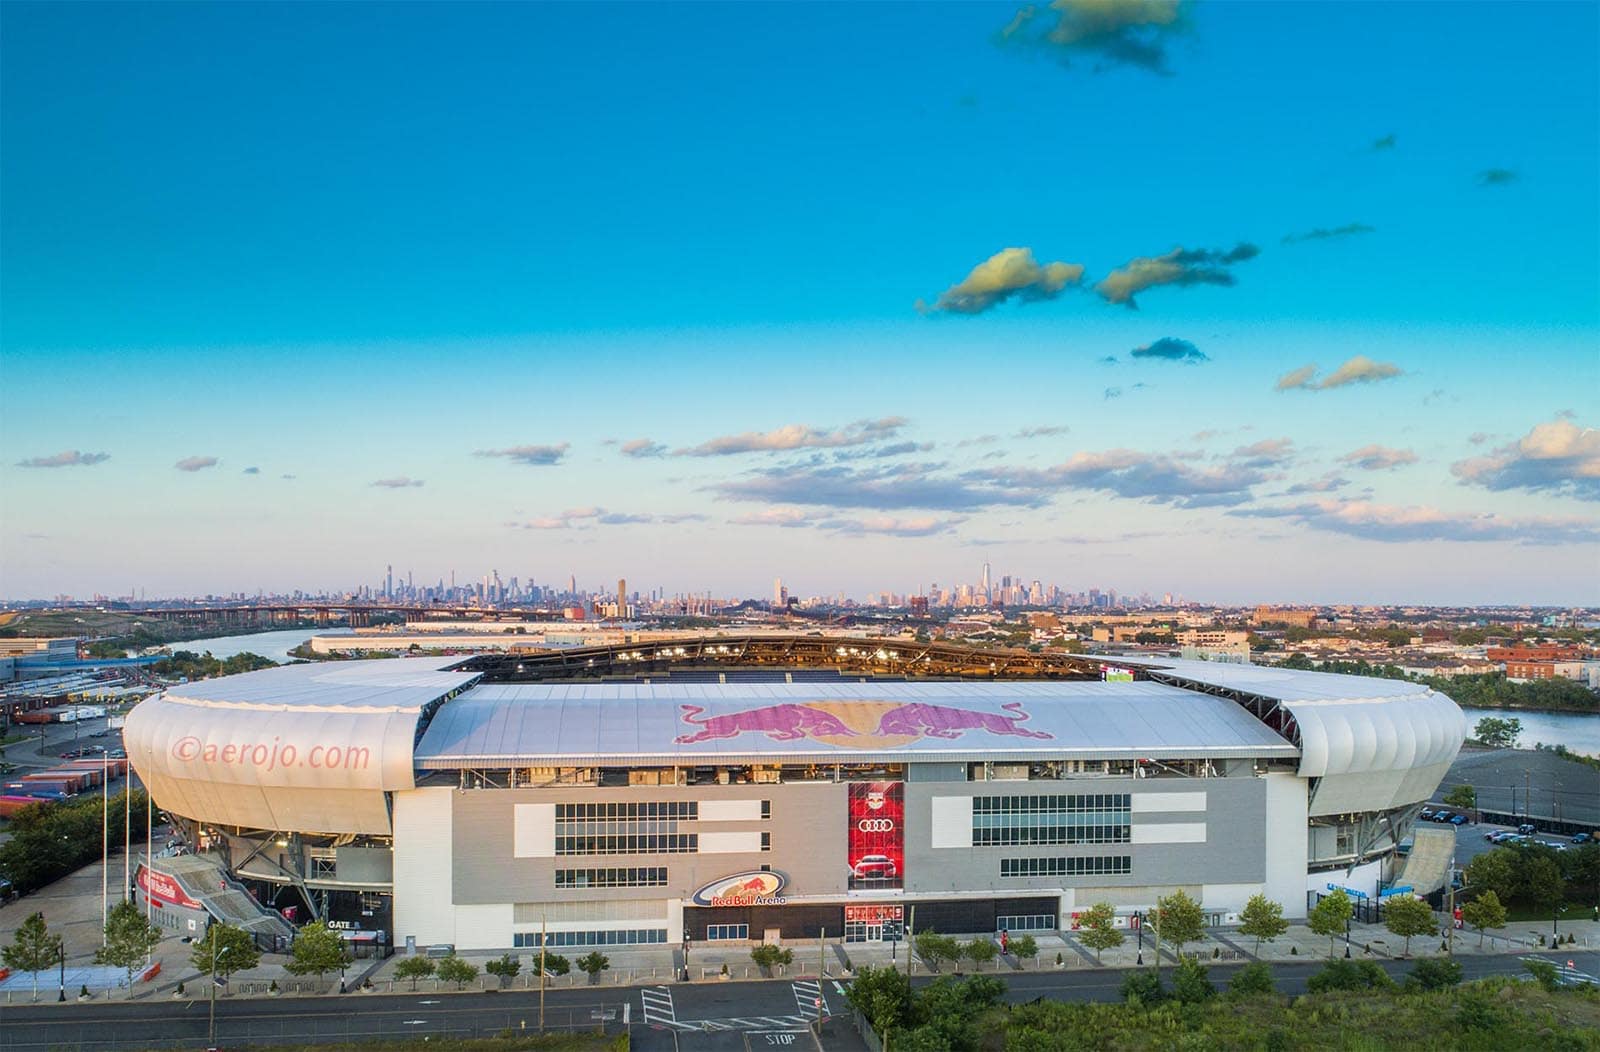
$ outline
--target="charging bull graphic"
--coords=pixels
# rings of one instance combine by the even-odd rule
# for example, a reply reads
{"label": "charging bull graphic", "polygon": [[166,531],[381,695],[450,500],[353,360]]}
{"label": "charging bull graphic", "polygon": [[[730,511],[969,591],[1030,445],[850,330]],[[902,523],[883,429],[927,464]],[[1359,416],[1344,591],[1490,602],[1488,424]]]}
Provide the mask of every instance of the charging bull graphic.
{"label": "charging bull graphic", "polygon": [[952,741],[971,731],[992,735],[1052,740],[1052,734],[1023,726],[1030,718],[1020,702],[1004,703],[999,712],[922,702],[843,700],[821,700],[797,703],[783,703],[707,716],[703,707],[684,703],[681,720],[698,729],[675,739],[679,745],[739,737],[745,733],[764,734],[769,740],[786,742],[808,739],[844,747],[861,749],[894,747],[925,739]]}
{"label": "charging bull graphic", "polygon": [[855,733],[835,716],[803,704],[785,703],[701,719],[697,718],[705,710],[700,706],[684,704],[683,721],[702,728],[696,734],[677,737],[678,744],[691,744],[707,740],[733,738],[746,733],[764,733],[774,741],[789,741],[803,738],[828,736],[849,737]]}

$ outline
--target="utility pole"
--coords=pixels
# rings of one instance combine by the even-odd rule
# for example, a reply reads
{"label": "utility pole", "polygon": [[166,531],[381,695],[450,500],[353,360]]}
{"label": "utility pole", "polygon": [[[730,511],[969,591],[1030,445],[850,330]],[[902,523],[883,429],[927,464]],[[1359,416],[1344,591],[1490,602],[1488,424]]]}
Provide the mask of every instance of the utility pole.
{"label": "utility pole", "polygon": [[105,930],[108,920],[108,871],[109,797],[108,793],[109,765],[107,754],[102,753],[102,827],[101,831],[102,851],[102,946],[106,946],[106,935]]}
{"label": "utility pole", "polygon": [[820,929],[819,942],[819,975],[818,980],[820,989],[820,983],[826,978],[825,965],[825,951],[826,927]]}
{"label": "utility pole", "polygon": [[540,980],[539,993],[539,1029],[542,1034],[545,1028],[545,1003],[546,973],[545,969],[547,938],[547,920],[542,915],[541,920],[541,935],[539,961]]}

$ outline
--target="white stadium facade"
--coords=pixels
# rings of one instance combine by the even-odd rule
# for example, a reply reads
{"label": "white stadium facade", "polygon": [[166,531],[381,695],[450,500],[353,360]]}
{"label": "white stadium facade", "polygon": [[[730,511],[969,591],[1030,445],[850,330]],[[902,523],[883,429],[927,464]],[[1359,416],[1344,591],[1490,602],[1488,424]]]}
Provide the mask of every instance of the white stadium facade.
{"label": "white stadium facade", "polygon": [[1329,884],[1376,897],[1400,878],[1397,847],[1459,751],[1467,722],[1452,700],[1417,683],[1195,661],[1026,654],[868,639],[751,636],[522,655],[306,663],[178,686],[137,706],[124,729],[130,762],[197,853],[153,861],[138,883],[167,925],[192,928],[210,915],[285,936],[281,917],[323,920],[382,946],[451,944],[463,950],[567,947],[828,936],[875,940],[898,924],[949,932],[1055,930],[1093,902],[1110,901],[1124,922],[1180,887],[1202,903],[1212,924],[1229,924],[1248,897],[1261,891],[1299,917]]}

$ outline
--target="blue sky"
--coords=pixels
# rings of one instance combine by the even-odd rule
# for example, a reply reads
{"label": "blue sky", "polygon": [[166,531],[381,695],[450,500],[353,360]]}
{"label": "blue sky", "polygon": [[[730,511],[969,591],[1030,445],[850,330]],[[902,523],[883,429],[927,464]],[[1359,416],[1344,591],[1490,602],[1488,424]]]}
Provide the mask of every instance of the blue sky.
{"label": "blue sky", "polygon": [[1186,4],[1042,7],[1007,37],[1013,5],[7,5],[0,12],[0,595],[338,588],[375,580],[389,561],[424,580],[484,574],[761,595],[780,574],[802,595],[973,580],[982,561],[1032,580],[1239,600],[1600,602],[1600,87],[1596,4]]}

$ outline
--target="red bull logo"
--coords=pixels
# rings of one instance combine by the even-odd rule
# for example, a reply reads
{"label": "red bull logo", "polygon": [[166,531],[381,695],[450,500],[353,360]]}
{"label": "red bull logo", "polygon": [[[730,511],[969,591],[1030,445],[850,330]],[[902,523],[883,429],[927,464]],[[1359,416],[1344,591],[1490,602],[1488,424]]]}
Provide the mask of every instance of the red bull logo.
{"label": "red bull logo", "polygon": [[781,905],[787,900],[780,894],[787,883],[786,876],[777,872],[764,870],[744,872],[725,877],[704,886],[694,893],[692,900],[696,905],[714,907],[730,906]]}
{"label": "red bull logo", "polygon": [[683,704],[682,720],[696,729],[675,739],[679,745],[741,737],[745,734],[764,734],[769,740],[783,742],[809,739],[837,746],[860,749],[890,748],[925,739],[955,740],[972,731],[993,735],[1052,740],[1052,734],[1023,726],[1030,718],[1019,702],[1004,703],[997,712],[921,702],[819,700],[807,702],[774,704],[735,712],[707,716],[703,707]]}

